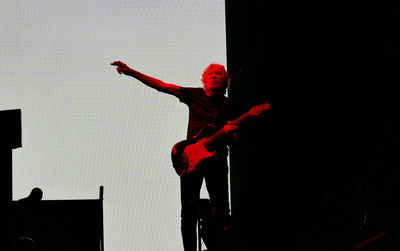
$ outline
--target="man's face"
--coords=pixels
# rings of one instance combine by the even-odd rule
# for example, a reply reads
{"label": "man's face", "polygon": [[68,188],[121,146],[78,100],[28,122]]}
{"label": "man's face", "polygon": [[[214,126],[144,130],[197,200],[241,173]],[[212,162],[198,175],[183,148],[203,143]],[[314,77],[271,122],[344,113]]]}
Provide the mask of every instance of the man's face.
{"label": "man's face", "polygon": [[207,71],[203,77],[204,85],[204,89],[207,95],[210,96],[218,95],[222,93],[223,94],[225,90],[226,86],[225,85],[225,75],[223,69],[213,68],[208,70]]}

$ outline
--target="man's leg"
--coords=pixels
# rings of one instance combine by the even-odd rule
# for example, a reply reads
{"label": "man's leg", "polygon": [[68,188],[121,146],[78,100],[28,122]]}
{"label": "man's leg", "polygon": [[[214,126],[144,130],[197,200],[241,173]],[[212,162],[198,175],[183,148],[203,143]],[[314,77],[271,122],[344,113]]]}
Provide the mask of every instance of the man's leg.
{"label": "man's leg", "polygon": [[226,220],[226,218],[229,218],[229,202],[228,179],[228,167],[225,161],[221,161],[216,163],[216,165],[208,169],[206,175],[205,174],[206,185],[210,198],[212,204],[215,208],[215,216],[221,220]]}
{"label": "man's leg", "polygon": [[199,200],[200,196],[200,191],[203,179],[202,175],[192,173],[182,176],[181,181],[181,204],[182,208],[181,213],[181,228],[184,250],[187,251],[196,251],[197,239],[196,229],[197,223],[197,212],[195,207],[195,203]]}
{"label": "man's leg", "polygon": [[231,226],[229,204],[228,181],[228,169],[226,164],[220,162],[218,166],[213,166],[213,168],[209,169],[205,177],[207,189],[210,197],[211,203],[214,209],[214,222],[213,233],[210,238],[212,239],[209,246],[206,246],[211,250],[216,250],[220,251],[232,249]]}

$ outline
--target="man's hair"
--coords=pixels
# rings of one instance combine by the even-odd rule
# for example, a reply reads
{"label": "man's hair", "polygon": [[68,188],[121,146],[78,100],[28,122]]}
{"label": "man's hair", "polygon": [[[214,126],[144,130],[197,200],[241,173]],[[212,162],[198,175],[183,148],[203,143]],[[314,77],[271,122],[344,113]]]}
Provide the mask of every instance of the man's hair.
{"label": "man's hair", "polygon": [[222,71],[224,74],[224,82],[225,90],[228,87],[229,83],[229,78],[228,73],[223,65],[215,63],[211,63],[204,71],[202,75],[202,79],[201,80],[203,83],[204,85],[205,77],[205,76],[209,70],[216,69],[222,70]]}

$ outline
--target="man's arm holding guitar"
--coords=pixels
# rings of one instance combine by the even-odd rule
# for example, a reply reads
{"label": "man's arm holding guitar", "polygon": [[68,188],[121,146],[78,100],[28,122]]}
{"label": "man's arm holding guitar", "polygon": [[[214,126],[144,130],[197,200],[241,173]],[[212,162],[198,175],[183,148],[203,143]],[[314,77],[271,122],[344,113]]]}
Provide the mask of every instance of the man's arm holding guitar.
{"label": "man's arm holding guitar", "polygon": [[124,63],[120,61],[116,61],[110,64],[118,67],[116,69],[119,74],[122,74],[127,75],[133,77],[141,82],[146,85],[161,92],[169,94],[176,96],[179,96],[180,92],[180,86],[173,84],[166,83],[158,79],[148,76],[129,67]]}

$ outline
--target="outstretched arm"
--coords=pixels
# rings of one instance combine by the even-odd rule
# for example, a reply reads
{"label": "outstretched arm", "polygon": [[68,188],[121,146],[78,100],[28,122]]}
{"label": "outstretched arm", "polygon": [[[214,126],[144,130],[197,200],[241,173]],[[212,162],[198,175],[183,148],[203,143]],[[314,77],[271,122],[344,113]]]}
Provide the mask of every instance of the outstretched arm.
{"label": "outstretched arm", "polygon": [[128,67],[126,64],[120,61],[116,61],[110,64],[118,67],[116,69],[119,74],[122,74],[130,76],[135,78],[143,83],[148,86],[162,92],[176,96],[179,96],[180,92],[180,86],[173,84],[169,84],[164,82],[160,80],[146,75]]}

